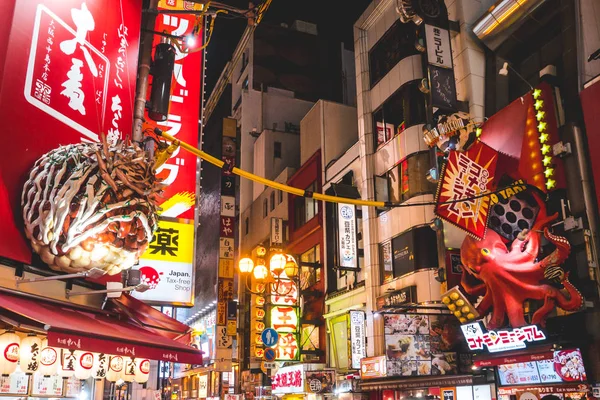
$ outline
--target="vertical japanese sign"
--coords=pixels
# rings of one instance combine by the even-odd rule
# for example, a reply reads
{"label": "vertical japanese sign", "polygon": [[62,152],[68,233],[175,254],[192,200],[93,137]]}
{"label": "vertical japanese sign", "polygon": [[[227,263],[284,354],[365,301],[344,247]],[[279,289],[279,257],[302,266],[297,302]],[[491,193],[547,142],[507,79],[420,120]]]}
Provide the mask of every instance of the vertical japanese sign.
{"label": "vertical japanese sign", "polygon": [[427,67],[430,91],[431,91],[431,106],[449,111],[456,111],[457,105],[456,85],[455,84],[451,46],[449,31],[443,28],[427,24],[424,24],[427,52],[423,54],[427,61]]}
{"label": "vertical japanese sign", "polygon": [[450,46],[450,39],[448,30],[433,26],[434,25],[425,24],[425,28],[427,52],[429,63],[435,65],[451,69],[453,67]]}
{"label": "vertical japanese sign", "polygon": [[[202,28],[195,38],[196,45],[186,52],[182,52],[175,46],[176,54],[172,80],[169,113],[166,121],[157,124],[161,129],[180,140],[193,144],[198,143],[198,126],[201,95],[203,88],[203,57],[204,51],[193,51],[202,44]],[[161,205],[162,211],[161,216],[194,220],[194,207],[195,201],[197,160],[195,156],[189,152],[178,150],[171,155],[170,159],[157,170],[157,175],[167,186],[164,191],[164,199]],[[156,22],[155,31],[162,32],[172,35],[185,37],[193,32],[197,24],[201,23],[194,15],[176,14],[159,14]],[[171,9],[179,3],[187,10],[193,4],[189,2],[175,2],[168,0],[160,0],[159,9]],[[154,44],[158,44],[164,39],[156,34]]]}
{"label": "vertical japanese sign", "polygon": [[350,311],[350,327],[351,349],[351,367],[354,369],[360,369],[360,360],[366,356],[366,338],[365,317],[365,313],[361,311],[352,310],[354,311]]}
{"label": "vertical japanese sign", "polygon": [[173,222],[161,219],[156,233],[146,252],[140,258],[139,264],[133,269],[139,269],[141,274],[141,281],[149,286],[148,290],[144,292],[135,291],[131,294],[138,299],[157,304],[192,305],[194,300],[193,284],[194,228],[193,223]]}
{"label": "vertical japanese sign", "polygon": [[271,220],[271,246],[279,247],[283,245],[284,230],[283,223],[283,218],[276,218],[272,217]]}
{"label": "vertical japanese sign", "polygon": [[339,263],[341,267],[350,268],[358,268],[357,240],[356,235],[356,211],[354,205],[344,204],[338,204],[338,239]]}
{"label": "vertical japanese sign", "polygon": [[[237,315],[227,311],[233,300],[234,286],[233,273],[235,266],[234,254],[235,244],[235,188],[232,170],[236,163],[236,128],[229,123],[229,119],[224,119],[222,137],[222,160],[226,163],[222,171],[222,183],[228,180],[232,183],[231,188],[222,185],[221,192],[220,239],[219,270],[217,290],[216,365],[216,370],[225,372],[231,370],[231,365],[234,335],[236,336],[236,328],[231,326],[237,323]],[[227,328],[229,325],[229,333]]]}
{"label": "vertical japanese sign", "polygon": [[481,142],[471,147],[467,152],[454,151],[450,154],[438,186],[437,201],[435,212],[438,216],[458,227],[480,240],[485,236],[489,214],[490,198],[482,195],[490,192],[494,187],[494,178],[497,160],[497,152]]}
{"label": "vertical japanese sign", "polygon": [[[21,185],[29,170],[41,155],[59,146],[82,141],[97,141],[103,131],[111,141],[131,135],[141,17],[141,0],[62,0],[34,1],[16,0],[13,13],[5,60],[0,92],[0,119],[10,122],[10,148],[0,160],[0,185],[3,197],[0,202],[0,225],[15,233],[20,214],[20,201]],[[17,235],[13,240],[0,242],[0,254],[25,262],[31,262],[31,252],[22,236]]]}
{"label": "vertical japanese sign", "polygon": [[298,283],[292,279],[286,279],[285,271],[281,276],[283,279],[271,285],[271,307],[269,312],[270,318],[270,326],[278,332],[279,336],[279,340],[275,350],[275,361],[290,361],[299,360],[300,356],[299,339],[300,325],[299,294]]}

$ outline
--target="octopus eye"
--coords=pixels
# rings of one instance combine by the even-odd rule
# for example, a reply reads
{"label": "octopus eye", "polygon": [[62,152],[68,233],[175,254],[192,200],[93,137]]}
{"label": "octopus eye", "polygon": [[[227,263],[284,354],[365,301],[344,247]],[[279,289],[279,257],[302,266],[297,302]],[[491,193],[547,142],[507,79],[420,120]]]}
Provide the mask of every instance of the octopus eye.
{"label": "octopus eye", "polygon": [[481,251],[482,255],[487,256],[491,253],[489,249],[485,248],[482,248]]}

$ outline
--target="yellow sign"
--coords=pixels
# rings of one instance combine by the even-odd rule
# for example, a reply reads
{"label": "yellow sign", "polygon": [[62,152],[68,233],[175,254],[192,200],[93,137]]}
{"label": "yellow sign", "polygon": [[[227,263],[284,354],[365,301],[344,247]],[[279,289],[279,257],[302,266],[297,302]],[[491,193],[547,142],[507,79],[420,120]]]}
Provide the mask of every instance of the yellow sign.
{"label": "yellow sign", "polygon": [[168,221],[159,219],[158,228],[152,241],[145,252],[141,257],[142,259],[166,261],[170,261],[184,263],[189,263],[193,262],[194,248],[194,225],[190,224]]}
{"label": "yellow sign", "polygon": [[235,320],[228,320],[227,323],[227,335],[230,336],[237,336],[237,321]]}
{"label": "yellow sign", "polygon": [[194,10],[199,11],[203,10],[203,4],[195,3],[191,1],[179,0],[160,0],[158,5],[160,9],[179,10]]}
{"label": "yellow sign", "polygon": [[234,260],[232,259],[219,259],[219,266],[218,277],[221,278],[228,278],[233,279],[234,275]]}

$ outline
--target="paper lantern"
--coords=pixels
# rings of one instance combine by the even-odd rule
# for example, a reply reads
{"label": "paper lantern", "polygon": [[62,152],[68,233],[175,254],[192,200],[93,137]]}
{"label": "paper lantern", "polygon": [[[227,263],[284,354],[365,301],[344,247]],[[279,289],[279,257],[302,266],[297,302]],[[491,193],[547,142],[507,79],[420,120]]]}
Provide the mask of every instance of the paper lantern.
{"label": "paper lantern", "polygon": [[18,363],[20,347],[20,337],[12,331],[7,331],[0,336],[0,375],[4,376],[8,376],[16,370]]}
{"label": "paper lantern", "polygon": [[59,353],[55,348],[48,346],[48,342],[47,339],[42,339],[42,349],[40,353],[40,364],[37,372],[44,376],[48,376],[55,375],[58,369],[59,363]]}
{"label": "paper lantern", "polygon": [[106,378],[109,362],[109,355],[104,353],[95,354],[94,361],[94,366],[92,371],[92,375],[95,380],[102,380]]}
{"label": "paper lantern", "polygon": [[124,367],[121,372],[121,379],[126,382],[133,382],[135,378],[135,373],[137,362],[134,357],[129,357],[124,359]]}
{"label": "paper lantern", "polygon": [[30,334],[21,341],[19,354],[20,361],[19,361],[21,369],[24,372],[28,375],[30,375],[37,371],[39,367],[40,355],[42,344],[42,340],[38,337]]}
{"label": "paper lantern", "polygon": [[76,362],[75,351],[67,349],[60,349],[61,355],[61,362],[57,372],[58,372],[58,375],[64,379],[67,379],[74,376],[75,366]]}
{"label": "paper lantern", "polygon": [[135,370],[135,381],[138,383],[142,384],[147,382],[149,378],[150,368],[150,361],[147,359],[139,359],[138,358],[137,363]]}
{"label": "paper lantern", "polygon": [[74,354],[75,358],[74,373],[75,378],[81,380],[85,380],[91,377],[93,370],[94,364],[94,360],[96,356],[94,353],[81,351],[75,351]]}
{"label": "paper lantern", "polygon": [[119,356],[111,356],[109,361],[108,370],[106,375],[106,379],[111,382],[115,382],[121,378],[121,374],[124,367],[124,362],[123,357]]}

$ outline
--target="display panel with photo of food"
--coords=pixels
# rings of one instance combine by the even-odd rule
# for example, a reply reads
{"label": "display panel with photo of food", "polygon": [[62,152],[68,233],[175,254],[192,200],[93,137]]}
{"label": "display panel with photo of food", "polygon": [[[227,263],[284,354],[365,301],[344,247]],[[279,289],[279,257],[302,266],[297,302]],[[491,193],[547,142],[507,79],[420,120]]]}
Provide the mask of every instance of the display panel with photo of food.
{"label": "display panel with photo of food", "polygon": [[458,331],[453,320],[446,321],[444,317],[408,314],[384,315],[385,334],[387,365],[387,376],[448,375],[457,374],[457,354],[447,351],[452,349],[458,338]]}

